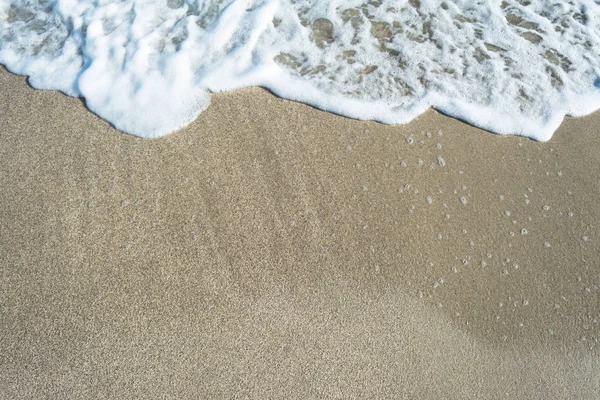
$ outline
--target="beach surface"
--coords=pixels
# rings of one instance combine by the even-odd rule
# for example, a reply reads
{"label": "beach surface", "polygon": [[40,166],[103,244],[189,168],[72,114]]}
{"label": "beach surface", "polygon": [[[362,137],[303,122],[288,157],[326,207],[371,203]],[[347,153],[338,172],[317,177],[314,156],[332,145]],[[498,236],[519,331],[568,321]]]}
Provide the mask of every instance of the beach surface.
{"label": "beach surface", "polygon": [[0,328],[0,397],[8,399],[66,398],[71,399],[361,398],[456,399],[598,399],[600,388],[600,112],[583,118],[567,118],[549,143],[491,134],[431,111],[406,126],[393,126],[348,119],[279,98],[258,87],[212,96],[211,107],[185,129],[160,139],[146,140],[121,133],[88,111],[82,101],[57,92],[33,90],[21,76],[0,69]]}

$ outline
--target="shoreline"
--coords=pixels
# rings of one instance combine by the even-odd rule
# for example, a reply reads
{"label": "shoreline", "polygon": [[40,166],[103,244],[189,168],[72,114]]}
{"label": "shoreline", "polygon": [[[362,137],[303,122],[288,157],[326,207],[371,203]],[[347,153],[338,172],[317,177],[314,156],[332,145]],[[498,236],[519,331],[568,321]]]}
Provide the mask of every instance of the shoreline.
{"label": "shoreline", "polygon": [[542,143],[521,137],[493,135],[431,110],[408,125],[394,126],[345,118],[279,98],[258,87],[213,95],[210,107],[185,129],[151,141],[123,134],[87,110],[79,99],[28,87],[24,78],[1,70],[0,91],[4,127],[0,145],[1,243],[0,247],[2,322],[7,330],[0,371],[5,378],[0,391],[15,399],[69,394],[70,398],[111,397],[280,397],[346,397],[499,398],[591,398],[600,391],[598,351],[600,308],[599,292],[600,210],[595,206],[600,193],[600,111],[583,118],[567,118],[549,142]]}

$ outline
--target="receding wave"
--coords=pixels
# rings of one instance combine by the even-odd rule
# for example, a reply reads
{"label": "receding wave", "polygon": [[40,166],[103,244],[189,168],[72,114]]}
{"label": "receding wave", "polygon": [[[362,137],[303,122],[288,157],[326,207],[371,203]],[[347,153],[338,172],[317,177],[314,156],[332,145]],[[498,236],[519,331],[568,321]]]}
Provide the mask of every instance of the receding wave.
{"label": "receding wave", "polygon": [[407,123],[430,107],[496,133],[516,134],[547,141],[566,115],[582,116],[600,108],[600,0],[445,0],[87,0],[0,0],[0,62],[16,73],[28,75],[33,87],[60,90],[70,95],[84,97],[88,107],[121,130],[143,137],[156,137],[184,127],[209,105],[210,93],[250,86],[265,86],[280,96],[314,105],[319,108],[355,118],[376,120],[386,123]]}

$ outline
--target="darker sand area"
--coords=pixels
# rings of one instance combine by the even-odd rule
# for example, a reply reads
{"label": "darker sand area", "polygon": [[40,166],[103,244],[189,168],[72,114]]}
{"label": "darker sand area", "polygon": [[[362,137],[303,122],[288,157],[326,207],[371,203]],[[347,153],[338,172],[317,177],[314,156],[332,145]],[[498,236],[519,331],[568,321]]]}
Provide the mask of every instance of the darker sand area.
{"label": "darker sand area", "polygon": [[120,133],[86,110],[82,102],[56,92],[36,91],[26,86],[25,79],[1,70],[0,75],[0,308],[0,397],[7,399],[215,399],[219,398],[596,399],[600,397],[600,112],[582,119],[567,119],[549,143],[486,133],[432,111],[405,127],[347,119],[277,98],[258,88],[213,96],[212,106],[185,130],[157,140],[144,140]]}

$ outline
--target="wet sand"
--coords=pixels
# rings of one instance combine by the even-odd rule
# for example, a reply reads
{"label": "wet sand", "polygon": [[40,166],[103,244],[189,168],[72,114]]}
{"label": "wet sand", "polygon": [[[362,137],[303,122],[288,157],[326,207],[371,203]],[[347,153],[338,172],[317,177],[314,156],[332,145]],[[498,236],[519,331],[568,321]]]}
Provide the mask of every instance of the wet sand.
{"label": "wet sand", "polygon": [[82,102],[55,92],[31,90],[24,78],[0,70],[0,270],[0,349],[0,392],[5,399],[186,398],[442,398],[597,399],[600,395],[600,161],[600,113],[577,119],[568,118],[548,143],[490,134],[432,111],[404,127],[352,120],[277,98],[259,87],[213,96],[210,108],[184,130],[156,140],[144,140],[121,133],[88,111]]}

